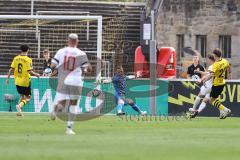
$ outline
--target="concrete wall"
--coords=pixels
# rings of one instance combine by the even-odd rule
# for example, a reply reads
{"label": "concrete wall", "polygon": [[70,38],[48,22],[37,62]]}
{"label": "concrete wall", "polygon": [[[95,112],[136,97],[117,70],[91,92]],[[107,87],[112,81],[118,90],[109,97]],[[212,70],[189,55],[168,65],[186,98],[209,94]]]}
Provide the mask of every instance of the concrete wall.
{"label": "concrete wall", "polygon": [[[172,46],[177,48],[177,34],[184,34],[185,42],[185,46],[192,46],[194,49],[196,46],[196,35],[207,35],[207,53],[211,53],[211,52],[215,47],[219,47],[218,45],[219,39],[219,35],[232,35],[232,57],[230,60],[233,65],[234,69],[233,78],[240,78],[240,57],[240,0],[165,0],[162,7],[157,15],[156,22],[156,36],[158,47],[167,46]],[[182,59],[178,60],[181,61]]]}

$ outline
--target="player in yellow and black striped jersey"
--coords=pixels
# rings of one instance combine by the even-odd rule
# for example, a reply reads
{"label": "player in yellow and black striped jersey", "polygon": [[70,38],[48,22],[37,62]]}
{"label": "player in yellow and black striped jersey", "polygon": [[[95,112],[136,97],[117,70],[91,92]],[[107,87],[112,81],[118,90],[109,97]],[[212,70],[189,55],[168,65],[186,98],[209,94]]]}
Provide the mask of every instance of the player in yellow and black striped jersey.
{"label": "player in yellow and black striped jersey", "polygon": [[21,54],[15,57],[14,58],[12,62],[11,67],[9,70],[8,75],[6,80],[6,84],[8,84],[10,76],[12,71],[14,71],[14,80],[17,90],[20,95],[20,99],[19,102],[16,107],[18,111],[17,115],[20,116],[22,116],[23,115],[21,109],[26,103],[30,101],[31,95],[31,81],[30,83],[31,75],[33,75],[39,77],[41,76],[39,74],[34,72],[32,66],[32,59],[27,56],[29,49],[30,48],[26,45],[21,45],[20,50],[21,48]]}
{"label": "player in yellow and black striped jersey", "polygon": [[213,52],[214,57],[216,60],[214,64],[212,66],[211,75],[206,77],[202,77],[201,81],[205,81],[213,77],[213,84],[210,95],[211,99],[211,104],[216,107],[220,110],[220,119],[225,119],[231,112],[231,110],[222,105],[218,98],[221,94],[224,88],[226,81],[225,83],[226,71],[227,73],[228,79],[231,79],[231,68],[230,64],[226,59],[222,58],[222,51],[219,49],[215,49]]}

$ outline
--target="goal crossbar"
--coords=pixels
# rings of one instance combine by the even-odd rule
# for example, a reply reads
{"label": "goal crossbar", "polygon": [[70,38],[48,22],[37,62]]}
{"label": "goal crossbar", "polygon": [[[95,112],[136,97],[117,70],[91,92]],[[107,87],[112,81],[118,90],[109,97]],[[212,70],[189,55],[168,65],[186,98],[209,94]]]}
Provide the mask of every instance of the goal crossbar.
{"label": "goal crossbar", "polygon": [[37,11],[37,15],[44,14],[59,14],[59,13],[67,15],[65,14],[79,14],[77,15],[82,14],[90,14],[90,12],[86,11]]}
{"label": "goal crossbar", "polygon": [[96,20],[100,20],[100,21],[102,20],[102,16],[92,16],[88,15],[84,16],[74,16],[58,15],[0,15],[0,19],[43,19],[47,20],[51,19],[64,20],[64,19],[67,20],[76,20],[83,19]]}

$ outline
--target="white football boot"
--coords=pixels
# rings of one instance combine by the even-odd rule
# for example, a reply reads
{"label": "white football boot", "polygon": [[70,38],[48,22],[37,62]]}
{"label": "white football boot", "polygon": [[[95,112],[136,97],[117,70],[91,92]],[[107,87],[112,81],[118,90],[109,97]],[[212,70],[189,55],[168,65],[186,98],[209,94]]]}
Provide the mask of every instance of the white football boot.
{"label": "white football boot", "polygon": [[148,111],[141,111],[140,114],[142,116],[146,116],[147,112]]}
{"label": "white football boot", "polygon": [[229,116],[231,112],[231,110],[226,108],[227,109],[225,109],[221,111],[220,112],[220,117],[218,118],[222,119],[226,119],[228,115]]}
{"label": "white football boot", "polygon": [[68,128],[67,127],[66,134],[69,135],[75,135],[76,134],[72,129]]}
{"label": "white football boot", "polygon": [[22,113],[21,107],[18,105],[16,105],[16,108],[18,112],[16,115],[19,116],[24,116]]}

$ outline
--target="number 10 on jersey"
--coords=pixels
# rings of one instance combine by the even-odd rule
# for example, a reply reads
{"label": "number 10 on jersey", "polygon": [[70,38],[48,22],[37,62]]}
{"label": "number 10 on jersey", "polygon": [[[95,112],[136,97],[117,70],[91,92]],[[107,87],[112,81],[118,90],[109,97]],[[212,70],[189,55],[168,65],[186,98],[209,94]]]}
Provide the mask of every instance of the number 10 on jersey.
{"label": "number 10 on jersey", "polygon": [[75,69],[75,65],[76,57],[70,56],[65,56],[64,59],[64,70],[71,71],[73,71]]}

